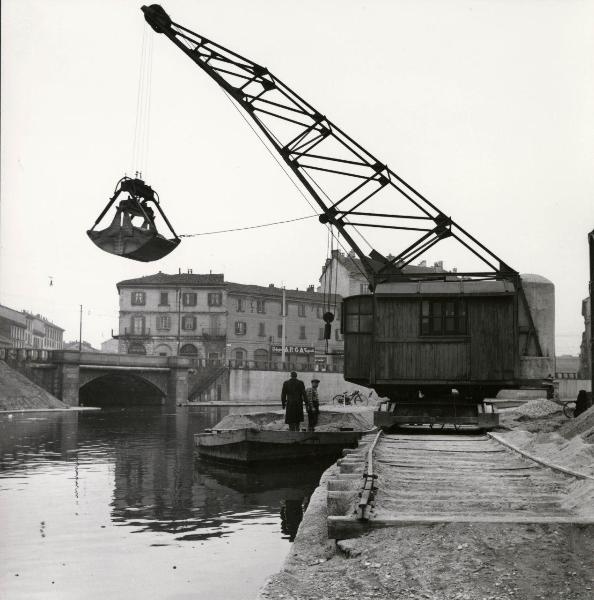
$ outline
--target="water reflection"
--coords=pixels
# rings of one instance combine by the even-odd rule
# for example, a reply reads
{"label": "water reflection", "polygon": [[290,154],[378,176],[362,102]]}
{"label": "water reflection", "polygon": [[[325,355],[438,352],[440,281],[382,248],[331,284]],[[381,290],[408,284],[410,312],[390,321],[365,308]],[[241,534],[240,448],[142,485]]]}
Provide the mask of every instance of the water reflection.
{"label": "water reflection", "polygon": [[[174,553],[176,565],[196,565],[197,551],[206,553],[200,563],[200,583],[189,578],[180,583],[194,582],[192,589],[199,598],[201,589],[213,598],[245,598],[245,581],[251,581],[255,591],[267,575],[277,570],[284,554],[280,547],[293,540],[307,503],[326,464],[295,464],[244,471],[202,462],[194,454],[193,435],[221,420],[224,409],[212,407],[205,409],[192,407],[169,413],[162,407],[141,407],[127,410],[115,409],[91,413],[40,413],[0,416],[0,511],[5,522],[0,550],[7,559],[0,568],[0,589],[6,584],[11,597],[31,597],[44,571],[28,560],[40,539],[48,552],[47,568],[76,563],[80,572],[96,569],[99,561],[106,561],[105,552],[122,555],[122,566],[117,565],[110,581],[112,595],[121,594],[127,584],[126,558],[132,550],[136,560],[151,564],[155,550]],[[211,579],[231,561],[237,564],[237,553],[244,557],[245,578],[234,594],[232,583],[222,578],[219,592]],[[163,557],[142,582],[159,598],[173,597],[179,591],[170,580],[166,586],[159,578]],[[96,596],[91,589],[85,597],[106,597],[106,586],[98,586]],[[80,582],[74,577],[65,595],[72,594]],[[28,577],[32,587],[23,587]]]}

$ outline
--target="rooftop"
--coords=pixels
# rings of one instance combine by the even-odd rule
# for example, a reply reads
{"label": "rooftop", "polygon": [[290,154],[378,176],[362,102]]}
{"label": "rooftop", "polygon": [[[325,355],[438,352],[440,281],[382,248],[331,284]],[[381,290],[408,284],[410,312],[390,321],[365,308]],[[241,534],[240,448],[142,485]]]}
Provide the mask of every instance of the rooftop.
{"label": "rooftop", "polygon": [[[155,287],[172,286],[195,287],[219,287],[226,288],[229,293],[273,297],[282,297],[283,289],[272,284],[265,286],[224,281],[224,274],[198,274],[188,273],[168,274],[160,272],[159,273],[138,278],[120,281],[116,284],[118,289],[125,287]],[[310,285],[305,290],[293,289],[285,289],[286,298],[296,300],[308,300],[318,302],[322,302],[324,298],[324,293],[314,291],[314,286]]]}
{"label": "rooftop", "polygon": [[[282,297],[283,292],[283,288],[277,287],[272,284],[265,286],[227,282],[227,291],[232,294],[263,295],[277,297]],[[310,286],[309,289],[303,290],[285,288],[285,294],[287,299],[300,300],[309,300],[317,302],[322,302],[324,298],[324,293],[313,291],[313,286]],[[341,297],[337,295],[337,300]]]}
{"label": "rooftop", "polygon": [[203,287],[214,286],[221,286],[225,285],[224,274],[202,274],[186,273],[168,274],[160,272],[159,273],[138,278],[120,281],[116,285],[119,291],[120,287],[134,287],[161,286],[165,285],[172,286]]}
{"label": "rooftop", "polygon": [[[348,271],[350,275],[357,276],[361,278],[365,278],[365,270],[361,261],[353,252],[346,255],[339,250],[334,250],[331,257],[334,258]],[[403,268],[403,272],[422,273],[442,273],[447,272],[443,267],[443,261],[435,262],[433,266],[428,266],[426,261],[424,260],[416,265],[408,265]],[[322,278],[331,261],[332,260],[327,258],[322,270]],[[387,256],[388,259],[393,258],[392,254]]]}

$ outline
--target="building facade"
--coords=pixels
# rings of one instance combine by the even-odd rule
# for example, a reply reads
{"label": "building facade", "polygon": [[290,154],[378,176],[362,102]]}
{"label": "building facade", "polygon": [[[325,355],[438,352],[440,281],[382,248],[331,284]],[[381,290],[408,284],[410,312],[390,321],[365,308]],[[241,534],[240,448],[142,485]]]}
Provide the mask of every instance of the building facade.
{"label": "building facade", "polygon": [[[183,355],[214,364],[230,360],[234,366],[256,366],[266,369],[282,361],[283,320],[285,324],[285,363],[301,365],[318,363],[319,368],[338,368],[342,365],[343,343],[340,331],[339,296],[337,300],[336,318],[327,345],[324,336],[323,314],[325,297],[311,286],[306,290],[284,290],[273,285],[262,286],[225,282],[223,274],[194,274],[190,272],[170,275],[162,273],[119,282],[117,286],[120,306],[119,331],[117,335],[119,352],[159,355]],[[283,294],[285,315],[283,319]]]}
{"label": "building facade", "polygon": [[323,294],[315,291],[313,285],[304,290],[283,289],[272,284],[265,286],[227,283],[228,326],[227,337],[228,358],[238,364],[246,360],[255,362],[261,365],[280,363],[282,359],[283,319],[283,300],[284,296],[285,348],[285,363],[298,365],[317,364],[321,369],[326,366],[341,367],[343,358],[343,340],[340,330],[340,297],[336,297],[336,312],[327,346],[324,336],[324,302],[328,300]]}
{"label": "building facade", "polygon": [[[318,291],[327,294],[337,294],[342,297],[365,294],[369,294],[369,285],[361,260],[357,258],[354,252],[346,254],[339,250],[333,250],[331,256],[322,267],[322,273],[320,277]],[[446,272],[443,266],[443,261],[435,262],[433,266],[428,266],[426,261],[422,261],[418,264],[404,267],[404,271],[428,273],[441,273]],[[393,258],[389,254],[388,259]]]}
{"label": "building facade", "polygon": [[224,357],[225,351],[226,317],[226,292],[223,274],[194,274],[190,272],[171,275],[160,273],[153,275],[119,282],[117,286],[119,297],[119,333],[115,336],[119,341],[118,352],[123,353],[169,356],[182,355],[200,359],[216,360]]}
{"label": "building facade", "polygon": [[63,336],[64,330],[39,314],[33,314],[26,311],[20,312],[5,306],[0,305],[0,346],[7,348],[24,348],[44,350],[58,350],[63,348]]}

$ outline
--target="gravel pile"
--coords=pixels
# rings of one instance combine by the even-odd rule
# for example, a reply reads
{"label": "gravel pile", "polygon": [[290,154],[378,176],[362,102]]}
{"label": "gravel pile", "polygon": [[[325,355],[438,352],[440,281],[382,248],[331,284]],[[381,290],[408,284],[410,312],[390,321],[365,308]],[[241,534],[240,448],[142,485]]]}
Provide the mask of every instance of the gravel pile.
{"label": "gravel pile", "polygon": [[[338,431],[348,429],[355,431],[366,431],[373,427],[373,413],[371,409],[354,411],[340,410],[336,411],[321,409],[316,431]],[[212,429],[234,429],[253,428],[261,430],[287,430],[288,426],[284,423],[284,411],[256,413],[241,415],[227,415]],[[307,413],[301,425],[303,429],[307,426]]]}
{"label": "gravel pile", "polygon": [[514,408],[512,412],[520,417],[537,418],[545,417],[554,413],[562,411],[562,407],[551,400],[543,399],[534,399],[536,400],[531,400],[518,407]]}

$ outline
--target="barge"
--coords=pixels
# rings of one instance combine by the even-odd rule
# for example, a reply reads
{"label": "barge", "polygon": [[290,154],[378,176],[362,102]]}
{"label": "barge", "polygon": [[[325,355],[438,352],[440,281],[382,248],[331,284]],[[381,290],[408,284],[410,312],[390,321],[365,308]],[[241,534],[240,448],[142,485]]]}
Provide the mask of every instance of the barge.
{"label": "barge", "polygon": [[344,448],[356,448],[363,431],[313,431],[262,430],[255,428],[242,428],[240,429],[214,429],[194,436],[196,450],[201,457],[218,461],[245,464],[257,464],[290,461],[298,461],[302,459],[315,459],[336,458],[340,456]]}

